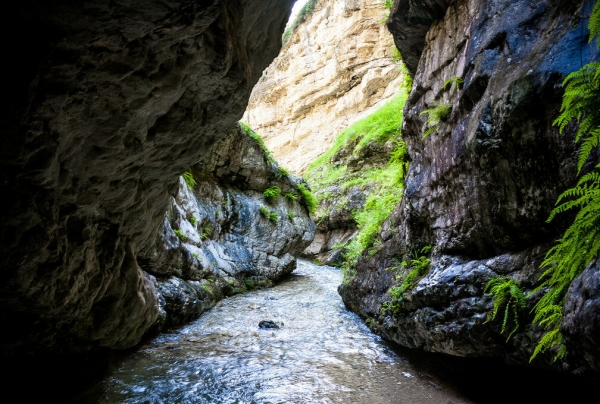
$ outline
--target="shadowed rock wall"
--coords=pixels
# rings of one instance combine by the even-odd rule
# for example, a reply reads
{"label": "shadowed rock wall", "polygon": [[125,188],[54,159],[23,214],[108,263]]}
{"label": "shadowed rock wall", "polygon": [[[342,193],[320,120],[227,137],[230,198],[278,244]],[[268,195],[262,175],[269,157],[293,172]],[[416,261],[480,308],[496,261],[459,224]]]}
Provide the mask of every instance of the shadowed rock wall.
{"label": "shadowed rock wall", "polygon": [[[530,310],[537,299],[530,299],[521,321],[521,328],[509,342],[500,332],[501,320],[486,323],[486,316],[492,307],[492,298],[482,292],[486,284],[494,275],[507,275],[517,280],[527,292],[533,289],[540,274],[539,265],[552,240],[560,234],[568,223],[568,217],[545,223],[558,195],[575,179],[574,150],[571,133],[560,136],[552,123],[557,116],[562,94],[561,82],[565,75],[598,58],[594,44],[587,45],[587,21],[575,15],[590,15],[590,1],[581,9],[562,1],[457,1],[450,4],[438,1],[412,2],[396,0],[388,25],[410,70],[415,74],[413,87],[404,111],[403,139],[407,142],[411,162],[403,200],[385,224],[381,236],[383,242],[377,255],[360,257],[356,277],[340,289],[346,305],[363,316],[373,319],[372,326],[403,346],[463,356],[499,356],[510,362],[526,364],[542,333],[541,328],[531,325]],[[552,353],[535,361],[533,365],[558,367],[575,371],[592,368],[598,370],[597,359],[588,359],[578,341],[584,340],[588,352],[597,352],[597,327],[562,323],[570,350],[566,362],[551,364]],[[429,272],[413,289],[404,295],[399,312],[381,311],[383,304],[390,301],[390,288],[399,284],[404,275],[399,262],[426,245],[435,247]],[[597,305],[589,292],[576,293],[574,288],[585,289],[578,280],[569,291],[565,312],[567,320],[596,318]],[[445,104],[451,106],[451,113],[433,134],[422,140],[428,115],[419,115],[423,110]],[[444,83],[454,77],[464,78],[464,84],[444,88]],[[574,314],[570,300],[579,294],[577,306],[589,312]],[[582,276],[592,276],[589,269]]]}
{"label": "shadowed rock wall", "polygon": [[150,253],[162,224],[172,194],[176,194],[179,174],[199,161],[216,139],[228,132],[243,113],[251,90],[263,70],[279,51],[280,37],[292,5],[292,0],[216,0],[199,2],[184,0],[31,1],[8,5],[2,17],[4,49],[13,60],[6,64],[8,81],[3,93],[0,163],[2,201],[0,243],[0,319],[4,329],[0,343],[3,356],[35,352],[72,352],[96,346],[122,348],[133,346],[159,317],[159,306],[152,280],[140,270],[136,257]]}

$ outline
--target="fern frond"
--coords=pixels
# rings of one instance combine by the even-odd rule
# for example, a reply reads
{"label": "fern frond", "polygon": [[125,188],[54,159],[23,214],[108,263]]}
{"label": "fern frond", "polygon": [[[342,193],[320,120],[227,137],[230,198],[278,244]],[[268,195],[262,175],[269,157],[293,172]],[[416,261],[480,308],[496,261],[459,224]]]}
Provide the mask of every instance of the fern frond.
{"label": "fern frond", "polygon": [[[600,2],[597,2],[594,7],[589,21],[588,26],[590,32],[589,43],[591,43],[594,37],[600,34]],[[597,45],[600,49],[600,36],[597,41]]]}
{"label": "fern frond", "polygon": [[[573,222],[554,246],[548,250],[540,268],[547,268],[540,277],[543,282],[529,296],[545,290],[544,294],[534,307],[535,316],[533,321],[548,330],[535,348],[530,361],[540,353],[554,347],[559,347],[554,360],[565,356],[566,350],[560,328],[563,314],[562,309],[565,297],[572,282],[600,253],[600,167],[598,163],[595,170],[582,176],[575,186],[563,192],[558,198],[556,204],[549,217],[549,222],[558,214],[576,208],[580,209]],[[568,124],[575,120],[579,123],[574,142],[581,142],[577,165],[578,175],[591,154],[600,144],[600,62],[593,62],[570,74],[563,81],[564,93],[559,115],[553,123],[561,134]],[[600,0],[595,4],[588,26],[590,30],[590,43],[600,32]]]}
{"label": "fern frond", "polygon": [[496,276],[489,281],[484,289],[484,293],[489,293],[493,296],[494,302],[494,306],[487,316],[486,322],[494,320],[503,307],[504,313],[502,321],[501,333],[506,333],[508,322],[512,319],[514,326],[512,330],[508,335],[506,341],[510,339],[519,328],[520,325],[518,319],[519,315],[519,311],[525,307],[525,302],[526,296],[515,281],[511,278],[504,276]]}
{"label": "fern frond", "polygon": [[580,150],[578,158],[578,173],[580,173],[583,166],[587,160],[592,151],[600,144],[600,127],[596,127],[594,130],[590,131],[587,138],[583,142],[580,147]]}

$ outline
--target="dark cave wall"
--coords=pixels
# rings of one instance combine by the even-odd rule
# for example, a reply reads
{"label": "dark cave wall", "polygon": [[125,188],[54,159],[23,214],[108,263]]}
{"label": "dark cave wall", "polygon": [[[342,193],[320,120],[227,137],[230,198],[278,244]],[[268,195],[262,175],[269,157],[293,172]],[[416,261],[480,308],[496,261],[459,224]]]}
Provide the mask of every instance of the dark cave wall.
{"label": "dark cave wall", "polygon": [[2,204],[0,242],[0,320],[5,328],[1,338],[2,355],[15,355],[40,351],[71,352],[98,346],[122,349],[137,343],[159,316],[157,296],[149,278],[140,270],[136,257],[149,251],[163,223],[169,199],[177,190],[178,176],[201,159],[215,139],[228,132],[242,115],[253,86],[280,48],[280,38],[293,1],[268,0],[160,1],[101,1],[26,1],[6,8],[3,18],[3,41],[11,62],[7,64],[7,84],[3,96],[0,162]]}

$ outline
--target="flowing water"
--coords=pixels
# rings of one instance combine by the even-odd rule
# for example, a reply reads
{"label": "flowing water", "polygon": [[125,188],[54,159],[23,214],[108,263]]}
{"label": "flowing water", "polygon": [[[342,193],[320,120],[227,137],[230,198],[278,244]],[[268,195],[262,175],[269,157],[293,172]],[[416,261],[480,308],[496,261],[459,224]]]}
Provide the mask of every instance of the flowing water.
{"label": "flowing water", "polygon": [[[174,332],[161,335],[121,362],[113,372],[91,391],[77,399],[78,403],[377,403],[451,403],[456,404],[469,402],[435,378],[416,369],[410,361],[398,355],[367,328],[359,318],[345,309],[336,289],[343,279],[339,270],[299,261],[298,268],[291,277],[274,287],[228,298],[196,321]],[[259,329],[258,325],[263,319],[283,323],[279,329]]]}

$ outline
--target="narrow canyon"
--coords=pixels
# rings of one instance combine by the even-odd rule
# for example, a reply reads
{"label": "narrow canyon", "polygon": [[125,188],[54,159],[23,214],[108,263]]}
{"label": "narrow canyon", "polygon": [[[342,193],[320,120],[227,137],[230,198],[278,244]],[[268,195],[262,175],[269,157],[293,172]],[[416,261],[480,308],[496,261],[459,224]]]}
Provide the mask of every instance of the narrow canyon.
{"label": "narrow canyon", "polygon": [[600,365],[599,179],[600,5],[594,0],[307,0],[294,5],[295,0],[31,0],[6,6],[2,25],[7,53],[1,153],[0,320],[3,325],[0,353],[9,375],[1,378],[5,392],[21,394],[24,402],[228,402],[501,403],[520,390],[524,400],[597,402]]}

